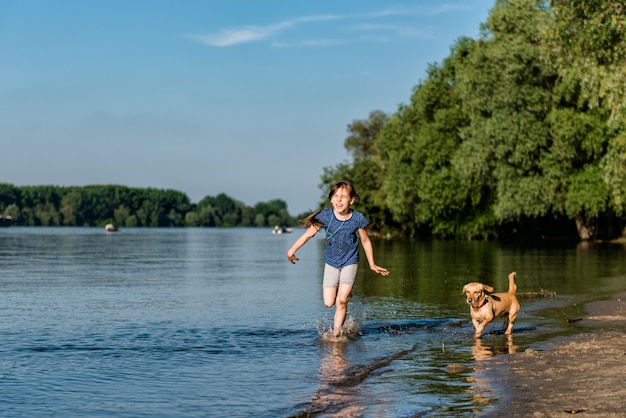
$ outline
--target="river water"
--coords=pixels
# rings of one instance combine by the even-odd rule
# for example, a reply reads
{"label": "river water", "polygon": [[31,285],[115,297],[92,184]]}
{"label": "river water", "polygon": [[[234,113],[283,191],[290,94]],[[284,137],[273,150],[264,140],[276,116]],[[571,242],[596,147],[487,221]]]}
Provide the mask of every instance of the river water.
{"label": "river water", "polygon": [[[358,335],[346,341],[332,342],[325,338],[334,310],[323,307],[321,292],[323,239],[316,237],[298,252],[301,262],[292,266],[286,259],[286,252],[301,231],[274,236],[269,229],[125,229],[110,234],[99,228],[42,228],[14,227],[0,229],[0,412],[1,416],[118,417],[248,417],[333,416],[380,417],[471,416],[498,401],[490,383],[479,378],[486,361],[505,361],[508,354],[547,342],[550,338],[580,331],[580,325],[566,321],[584,315],[584,303],[626,288],[626,253],[623,244],[555,244],[538,247],[487,242],[401,241],[374,240],[376,262],[392,271],[388,277],[374,275],[362,263],[349,310],[349,322]],[[518,292],[556,291],[556,298],[525,298],[511,339],[501,334],[501,320],[488,327],[483,340],[475,342],[468,309],[460,290],[467,281],[484,281],[506,292],[508,272],[517,271]]]}

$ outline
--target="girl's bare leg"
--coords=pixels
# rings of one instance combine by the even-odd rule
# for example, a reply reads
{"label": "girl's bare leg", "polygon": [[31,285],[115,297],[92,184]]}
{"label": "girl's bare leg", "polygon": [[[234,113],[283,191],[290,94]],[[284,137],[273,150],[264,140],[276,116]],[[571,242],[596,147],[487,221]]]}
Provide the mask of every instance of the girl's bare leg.
{"label": "girl's bare leg", "polygon": [[325,306],[329,308],[335,305],[335,303],[337,296],[338,289],[330,287],[331,288],[323,288],[323,297]]}
{"label": "girl's bare leg", "polygon": [[334,321],[333,336],[340,336],[342,333],[342,329],[346,318],[348,301],[351,294],[352,289],[353,285],[340,284],[337,293],[335,301],[336,309],[334,317]]}

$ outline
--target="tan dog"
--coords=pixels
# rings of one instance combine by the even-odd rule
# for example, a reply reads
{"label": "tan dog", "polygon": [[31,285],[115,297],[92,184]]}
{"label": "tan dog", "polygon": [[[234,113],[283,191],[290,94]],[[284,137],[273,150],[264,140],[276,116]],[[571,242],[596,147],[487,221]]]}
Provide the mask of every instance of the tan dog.
{"label": "tan dog", "polygon": [[471,317],[475,330],[475,338],[480,338],[485,326],[491,322],[497,317],[504,317],[503,329],[506,329],[505,334],[511,335],[514,322],[520,309],[520,305],[516,296],[517,287],[515,283],[516,272],[513,272],[508,275],[509,281],[509,289],[507,293],[491,293],[494,291],[493,287],[482,283],[474,282],[469,283],[464,286],[462,294],[467,296],[467,302],[470,306],[470,311]]}

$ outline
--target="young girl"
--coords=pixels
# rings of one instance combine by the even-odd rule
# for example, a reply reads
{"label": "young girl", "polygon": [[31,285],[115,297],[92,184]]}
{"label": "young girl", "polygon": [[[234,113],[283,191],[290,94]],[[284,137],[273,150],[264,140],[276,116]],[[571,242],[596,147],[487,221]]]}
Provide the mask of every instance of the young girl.
{"label": "young girl", "polygon": [[387,277],[389,273],[388,269],[375,265],[373,247],[365,228],[369,223],[362,213],[350,209],[350,205],[359,197],[354,187],[348,181],[340,181],[334,185],[328,196],[333,207],[313,213],[303,220],[308,228],[287,252],[288,260],[293,264],[300,259],[294,254],[317,233],[323,226],[326,230],[325,239],[323,289],[324,304],[329,308],[336,304],[334,319],[333,337],[342,335],[342,328],[346,318],[348,301],[356,278],[359,259],[358,242],[359,236],[370,268],[377,273]]}

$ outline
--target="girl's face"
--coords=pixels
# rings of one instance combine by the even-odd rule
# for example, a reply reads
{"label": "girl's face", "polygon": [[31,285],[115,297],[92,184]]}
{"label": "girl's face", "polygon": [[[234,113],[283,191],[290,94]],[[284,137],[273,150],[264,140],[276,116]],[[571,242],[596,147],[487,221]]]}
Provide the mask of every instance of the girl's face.
{"label": "girl's face", "polygon": [[354,198],[352,198],[349,193],[345,187],[340,187],[331,197],[331,202],[335,210],[340,213],[348,210],[350,205],[354,202]]}

